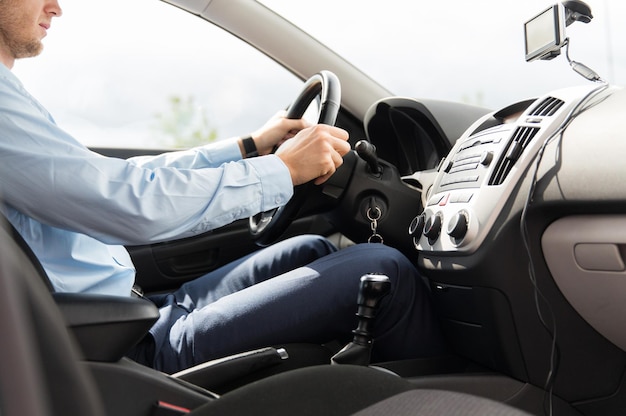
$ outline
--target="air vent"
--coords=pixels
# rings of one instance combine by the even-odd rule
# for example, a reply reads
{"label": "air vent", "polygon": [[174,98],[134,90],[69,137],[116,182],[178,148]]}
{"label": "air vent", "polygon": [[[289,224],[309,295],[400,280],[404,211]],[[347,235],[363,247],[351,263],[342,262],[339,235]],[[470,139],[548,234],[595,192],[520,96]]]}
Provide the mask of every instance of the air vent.
{"label": "air vent", "polygon": [[525,149],[539,131],[539,127],[518,127],[515,131],[512,137],[499,160],[489,181],[489,185],[498,185],[502,184]]}
{"label": "air vent", "polygon": [[549,97],[545,99],[533,109],[530,115],[535,116],[552,116],[561,108],[564,103],[562,100],[553,97]]}

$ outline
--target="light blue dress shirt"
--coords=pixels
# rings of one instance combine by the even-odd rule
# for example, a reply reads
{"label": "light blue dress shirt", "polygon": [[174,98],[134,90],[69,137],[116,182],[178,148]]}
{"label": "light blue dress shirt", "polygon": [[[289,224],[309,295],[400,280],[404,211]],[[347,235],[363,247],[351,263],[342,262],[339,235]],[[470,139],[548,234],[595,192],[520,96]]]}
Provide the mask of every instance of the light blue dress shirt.
{"label": "light blue dress shirt", "polygon": [[57,126],[50,114],[27,92],[22,84],[8,68],[0,64],[0,191],[5,204],[2,211],[23,237],[40,260],[57,291],[128,295],[134,282],[135,270],[125,245],[147,244],[192,236],[285,204],[292,195],[293,187],[288,169],[279,158],[273,155],[243,160],[235,138],[188,150],[168,153],[153,157],[139,157],[126,160],[107,157],[94,153]]}

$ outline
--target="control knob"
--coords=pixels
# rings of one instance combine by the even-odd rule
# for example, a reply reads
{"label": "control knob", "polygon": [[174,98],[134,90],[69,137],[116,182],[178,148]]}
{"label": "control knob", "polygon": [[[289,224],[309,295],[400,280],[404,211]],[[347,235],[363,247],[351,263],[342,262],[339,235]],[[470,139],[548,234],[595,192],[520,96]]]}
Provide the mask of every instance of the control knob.
{"label": "control knob", "polygon": [[424,228],[425,224],[425,214],[423,213],[418,215],[414,218],[409,226],[408,231],[409,236],[411,237],[414,245],[417,250],[418,248],[420,239],[423,233]]}
{"label": "control knob", "polygon": [[426,220],[423,233],[428,239],[430,244],[433,244],[439,237],[441,232],[442,226],[442,213],[437,213]]}
{"label": "control knob", "polygon": [[469,224],[469,216],[467,212],[463,210],[456,213],[450,221],[448,225],[447,231],[450,237],[456,241],[454,242],[458,242],[463,239],[466,235],[468,230]]}
{"label": "control knob", "polygon": [[480,159],[480,164],[484,166],[489,166],[493,160],[494,156],[494,152],[492,151],[486,151],[481,154]]}
{"label": "control knob", "polygon": [[422,213],[414,218],[411,223],[408,230],[409,235],[418,239],[422,234],[424,229],[425,223],[425,215]]}

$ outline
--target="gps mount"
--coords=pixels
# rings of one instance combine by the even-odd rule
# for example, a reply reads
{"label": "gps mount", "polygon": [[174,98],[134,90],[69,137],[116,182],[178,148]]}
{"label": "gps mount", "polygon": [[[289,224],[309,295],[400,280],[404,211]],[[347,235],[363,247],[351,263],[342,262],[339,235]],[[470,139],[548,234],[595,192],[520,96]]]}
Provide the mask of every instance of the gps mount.
{"label": "gps mount", "polygon": [[560,3],[554,4],[533,17],[524,24],[525,42],[525,58],[527,62],[538,60],[549,60],[553,59],[561,54],[561,50],[565,45],[567,60],[573,70],[588,80],[596,82],[604,82],[598,74],[584,64],[571,60],[569,56],[569,39],[566,35],[566,27],[575,22],[589,23],[593,19],[593,15],[589,6],[581,0],[567,0]]}

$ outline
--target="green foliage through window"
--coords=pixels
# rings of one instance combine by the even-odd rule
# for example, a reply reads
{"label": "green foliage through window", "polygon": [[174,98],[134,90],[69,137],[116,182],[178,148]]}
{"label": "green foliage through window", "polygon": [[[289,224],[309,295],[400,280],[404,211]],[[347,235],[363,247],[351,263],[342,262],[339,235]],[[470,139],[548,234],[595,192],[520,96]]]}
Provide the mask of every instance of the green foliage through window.
{"label": "green foliage through window", "polygon": [[169,112],[156,114],[158,124],[155,129],[163,145],[175,148],[189,148],[205,144],[216,140],[218,136],[218,131],[210,126],[209,119],[205,109],[197,105],[193,96],[184,98],[177,96],[170,96],[169,101],[170,107]]}

